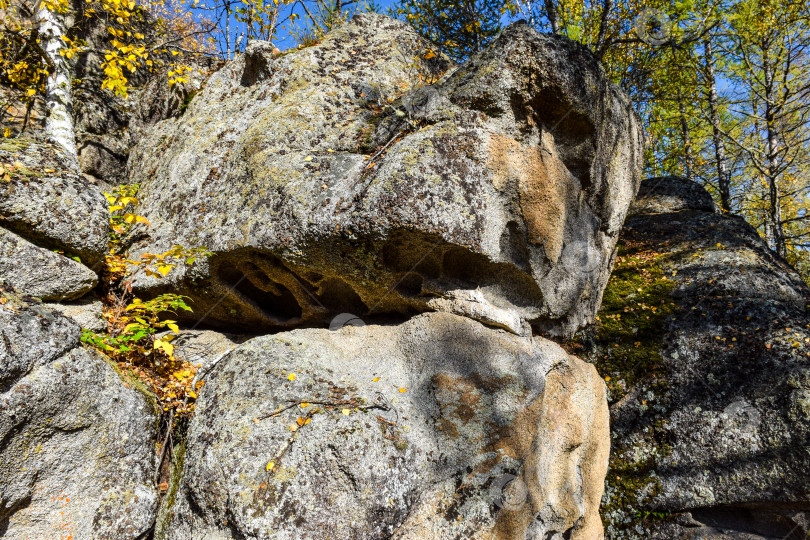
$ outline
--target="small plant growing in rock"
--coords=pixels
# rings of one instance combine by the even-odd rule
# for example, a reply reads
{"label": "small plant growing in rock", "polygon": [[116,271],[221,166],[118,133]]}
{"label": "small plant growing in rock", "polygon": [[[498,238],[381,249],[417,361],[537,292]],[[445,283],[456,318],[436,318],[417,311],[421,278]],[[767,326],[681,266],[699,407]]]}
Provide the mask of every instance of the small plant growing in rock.
{"label": "small plant growing in rock", "polygon": [[144,253],[138,259],[129,259],[124,250],[125,240],[137,224],[150,225],[146,218],[135,213],[138,184],[119,187],[105,194],[109,203],[110,219],[109,252],[106,257],[102,278],[104,316],[107,321],[107,331],[102,334],[83,329],[82,341],[105,354],[117,363],[122,370],[129,372],[150,387],[166,411],[172,409],[182,414],[191,412],[193,408],[194,390],[190,386],[197,367],[175,356],[172,341],[180,332],[177,321],[165,316],[191,310],[184,296],[167,292],[147,301],[136,297],[132,291],[133,280],[140,274],[155,278],[162,279],[181,263],[191,267],[199,257],[211,254],[205,248],[186,248],[178,245],[161,254]]}

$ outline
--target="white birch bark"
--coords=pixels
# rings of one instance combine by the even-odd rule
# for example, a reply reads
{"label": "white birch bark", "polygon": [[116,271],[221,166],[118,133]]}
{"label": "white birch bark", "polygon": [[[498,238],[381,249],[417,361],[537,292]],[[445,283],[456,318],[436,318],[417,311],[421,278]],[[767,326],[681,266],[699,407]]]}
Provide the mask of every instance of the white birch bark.
{"label": "white birch bark", "polygon": [[45,84],[45,98],[48,114],[46,121],[46,133],[51,140],[62,147],[67,155],[73,168],[78,172],[78,159],[76,147],[73,117],[73,106],[70,68],[67,61],[60,53],[65,44],[62,39],[66,32],[65,14],[57,13],[46,8],[43,2],[39,2],[37,12],[37,19],[39,23],[39,31],[42,41],[42,46],[52,66],[51,72]]}

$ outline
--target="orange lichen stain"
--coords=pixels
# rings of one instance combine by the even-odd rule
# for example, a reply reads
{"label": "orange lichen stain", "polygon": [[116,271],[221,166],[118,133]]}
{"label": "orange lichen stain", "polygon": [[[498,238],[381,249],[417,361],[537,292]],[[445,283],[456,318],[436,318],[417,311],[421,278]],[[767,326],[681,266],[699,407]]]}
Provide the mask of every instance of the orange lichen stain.
{"label": "orange lichen stain", "polygon": [[62,510],[59,513],[61,517],[59,521],[61,521],[54,526],[62,531],[59,535],[59,540],[73,540],[74,526],[72,517],[68,507],[71,499],[61,491],[57,497],[51,497],[51,501],[58,502]]}
{"label": "orange lichen stain", "polygon": [[487,155],[488,167],[492,171],[494,187],[499,190],[508,190],[517,184],[520,206],[526,225],[530,242],[537,245],[543,245],[547,258],[553,262],[558,262],[563,247],[565,223],[569,217],[568,202],[576,200],[576,195],[581,189],[579,183],[560,158],[552,135],[544,132],[540,145],[525,145],[505,135],[494,135],[489,139]]}

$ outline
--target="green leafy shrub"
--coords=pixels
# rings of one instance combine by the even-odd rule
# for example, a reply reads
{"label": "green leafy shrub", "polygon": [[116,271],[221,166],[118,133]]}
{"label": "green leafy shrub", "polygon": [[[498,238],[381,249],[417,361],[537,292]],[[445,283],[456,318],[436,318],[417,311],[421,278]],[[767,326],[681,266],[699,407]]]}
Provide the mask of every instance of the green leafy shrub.
{"label": "green leafy shrub", "polygon": [[167,292],[151,299],[145,300],[135,297],[132,291],[133,280],[141,273],[146,276],[161,279],[181,264],[192,266],[198,258],[211,255],[205,248],[187,248],[177,245],[161,254],[144,253],[137,259],[130,259],[124,251],[125,240],[135,226],[149,226],[148,219],[135,213],[138,184],[118,186],[110,193],[106,193],[110,214],[109,252],[106,256],[101,282],[104,316],[107,322],[106,333],[96,333],[86,329],[81,333],[83,342],[110,357],[122,370],[138,378],[152,390],[165,410],[173,410],[179,413],[191,413],[196,395],[190,385],[197,367],[181,358],[175,357],[172,341],[180,332],[177,321],[171,317],[181,311],[193,311],[184,296]]}

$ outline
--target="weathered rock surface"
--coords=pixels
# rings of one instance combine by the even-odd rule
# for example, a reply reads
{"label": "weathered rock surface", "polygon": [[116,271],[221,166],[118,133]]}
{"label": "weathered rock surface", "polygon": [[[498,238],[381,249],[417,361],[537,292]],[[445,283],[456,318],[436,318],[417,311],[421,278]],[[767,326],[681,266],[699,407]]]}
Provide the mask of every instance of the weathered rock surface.
{"label": "weathered rock surface", "polygon": [[169,490],[155,538],[336,538],[372,539],[511,538],[601,538],[602,525],[598,515],[609,442],[604,384],[591,366],[565,353],[558,345],[541,338],[520,338],[449,313],[423,314],[397,326],[348,326],[336,331],[304,329],[250,339],[224,358],[202,389],[185,448],[182,473]]}
{"label": "weathered rock surface", "polygon": [[715,212],[715,206],[711,195],[700,185],[681,177],[675,176],[668,176],[646,179],[641,183],[637,197],[631,206],[629,215],[670,213],[682,210],[697,210],[709,212]]}
{"label": "weathered rock surface", "polygon": [[[201,89],[208,74],[213,67],[213,62],[185,59],[192,69],[186,73],[188,81],[169,84],[169,77],[165,71],[145,79],[143,73],[130,83],[140,86],[132,89],[132,95],[125,99],[99,90],[103,76],[96,74],[86,77],[79,75],[83,80],[78,89],[75,114],[78,158],[81,171],[92,178],[98,183],[105,186],[113,186],[127,182],[126,166],[130,150],[145,129],[158,121],[182,115],[197,91]],[[109,36],[105,26],[102,31]]]}
{"label": "weathered rock surface", "polygon": [[73,300],[81,297],[93,288],[98,282],[96,274],[80,263],[52,251],[35,246],[17,235],[0,228],[0,278],[23,294],[39,297],[47,301]]}
{"label": "weathered rock surface", "polygon": [[810,292],[795,272],[769,250],[752,227],[740,218],[710,213],[709,195],[682,179],[657,179],[643,183],[642,192],[651,192],[633,206],[642,213],[627,218],[615,270],[605,292],[600,328],[579,338],[585,354],[609,381],[614,448],[605,499],[604,513],[609,537],[655,539],[690,538],[804,538],[810,530],[810,390]]}
{"label": "weathered rock surface", "polygon": [[89,295],[77,301],[64,303],[48,303],[47,307],[56,311],[75,322],[82,328],[90,330],[97,333],[104,333],[107,328],[107,322],[103,315],[103,306],[102,301]]}
{"label": "weathered rock surface", "polygon": [[[483,320],[521,333],[525,320],[548,334],[567,334],[592,319],[609,273],[617,235],[638,185],[642,148],[641,131],[628,100],[608,82],[596,60],[584,48],[563,38],[541,35],[522,24],[511,26],[488,48],[456,71],[407,25],[375,14],[361,14],[328,35],[320,44],[275,57],[266,43],[253,42],[242,56],[216,73],[180,117],[157,124],[129,155],[130,180],[143,183],[144,213],[154,225],[135,250],[160,252],[175,244],[206,247],[216,254],[172,282],[141,280],[136,285],[145,293],[172,289],[192,297],[196,313],[206,313],[206,324],[247,331],[326,322],[341,311],[365,317],[407,315],[433,309],[449,309],[465,315],[484,313]],[[517,316],[518,325],[499,315],[504,310]]]}
{"label": "weathered rock surface", "polygon": [[100,188],[92,184],[83,177],[70,171],[62,154],[50,144],[41,142],[34,138],[3,140],[0,144],[0,164],[15,167],[8,175],[10,181],[4,181],[5,168],[0,174],[0,225],[41,247],[62,250],[71,255],[79,256],[84,264],[98,271],[107,248],[108,212],[107,202]]}
{"label": "weathered rock surface", "polygon": [[6,538],[47,539],[58,538],[143,539],[154,523],[158,502],[157,491],[152,480],[156,464],[155,450],[157,419],[154,406],[142,393],[125,385],[110,364],[79,346],[79,325],[47,308],[21,299],[7,289],[0,289],[3,301],[0,307],[0,535]]}

